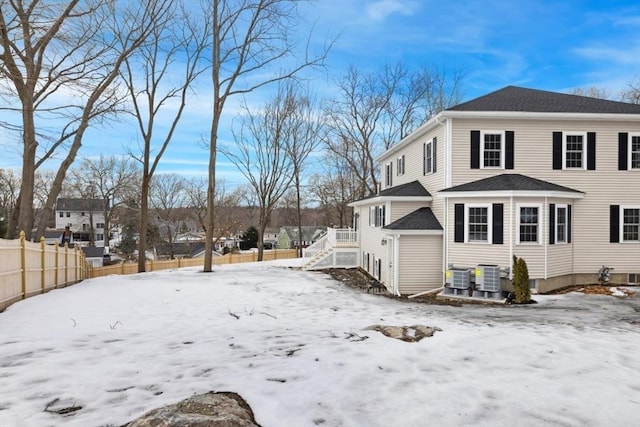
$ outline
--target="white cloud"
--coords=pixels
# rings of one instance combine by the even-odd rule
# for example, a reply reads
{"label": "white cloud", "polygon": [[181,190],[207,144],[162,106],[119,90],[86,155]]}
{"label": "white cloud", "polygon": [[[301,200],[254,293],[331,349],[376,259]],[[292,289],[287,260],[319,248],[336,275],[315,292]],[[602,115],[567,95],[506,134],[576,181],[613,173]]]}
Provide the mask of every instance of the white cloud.
{"label": "white cloud", "polygon": [[414,5],[400,0],[380,0],[367,6],[366,11],[367,16],[372,20],[378,22],[384,21],[389,16],[395,13],[399,13],[406,16],[413,14],[415,9]]}
{"label": "white cloud", "polygon": [[585,58],[593,60],[602,60],[615,63],[629,65],[636,64],[640,64],[640,49],[637,45],[636,47],[630,46],[625,49],[621,48],[617,48],[593,46],[594,47],[588,47],[578,48],[574,50],[575,53]]}

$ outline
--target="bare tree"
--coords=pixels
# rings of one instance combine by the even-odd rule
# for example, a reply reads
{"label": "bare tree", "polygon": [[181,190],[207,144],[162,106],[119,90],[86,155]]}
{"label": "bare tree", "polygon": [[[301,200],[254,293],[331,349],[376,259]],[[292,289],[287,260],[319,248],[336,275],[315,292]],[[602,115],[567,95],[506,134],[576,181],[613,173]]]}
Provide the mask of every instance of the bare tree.
{"label": "bare tree", "polygon": [[[303,95],[291,84],[287,84],[278,96],[284,97],[284,103],[289,105],[284,108],[290,112],[290,116],[285,118],[286,126],[290,128],[290,137],[285,141],[287,154],[290,158],[293,169],[293,178],[296,206],[296,223],[298,227],[298,237],[302,235],[302,200],[301,193],[303,173],[309,159],[321,142],[323,126],[317,115],[315,104],[309,95]],[[298,241],[298,255],[302,257],[302,237]]]}
{"label": "bare tree", "polygon": [[[227,237],[233,232],[237,231],[240,223],[237,213],[237,208],[240,204],[243,193],[243,189],[237,189],[233,191],[229,192],[226,187],[224,179],[216,181],[213,243],[217,243],[222,237]],[[207,179],[195,178],[185,182],[185,189],[188,200],[189,208],[194,218],[204,231],[206,228],[206,220],[207,202],[206,198],[207,190]]]}
{"label": "bare tree", "polygon": [[608,89],[604,87],[592,86],[587,87],[581,87],[575,88],[569,91],[570,94],[575,95],[594,98],[605,99],[611,99],[612,95]]}
{"label": "bare tree", "polygon": [[63,192],[70,189],[74,191],[76,197],[85,197],[89,199],[98,199],[102,201],[102,212],[104,220],[104,246],[108,248],[113,224],[112,220],[117,210],[127,202],[128,195],[139,185],[138,179],[139,171],[133,161],[128,157],[106,156],[101,155],[98,159],[84,159],[78,168],[71,169],[68,179],[69,185],[63,188]]}
{"label": "bare tree", "polygon": [[[4,219],[1,221],[5,224],[12,215],[17,202],[20,186],[20,177],[18,173],[10,169],[0,169],[0,216]],[[0,237],[4,236],[4,233],[0,233]]]}
{"label": "bare tree", "polygon": [[245,113],[240,119],[240,125],[238,130],[234,129],[235,145],[221,148],[221,152],[232,161],[245,177],[257,200],[259,209],[258,222],[258,260],[261,261],[263,256],[263,236],[272,212],[293,181],[294,166],[287,149],[290,145],[295,131],[292,120],[294,113],[295,105],[285,96],[276,96],[272,101],[267,103],[261,111],[253,112],[244,104]]}
{"label": "bare tree", "polygon": [[378,185],[378,172],[375,166],[375,158],[394,143],[405,137],[422,123],[440,111],[459,102],[461,98],[460,86],[465,73],[462,69],[450,71],[444,67],[422,68],[416,71],[408,70],[402,63],[392,66],[386,66],[379,72],[362,72],[352,66],[345,76],[338,81],[338,96],[325,104],[324,111],[328,127],[330,131],[325,141],[326,148],[345,161],[354,174],[360,186],[355,197],[360,198],[376,192]]}
{"label": "bare tree", "polygon": [[213,26],[211,79],[213,86],[213,100],[211,128],[209,138],[209,169],[207,195],[207,219],[204,267],[205,272],[212,272],[212,251],[214,224],[214,217],[217,145],[220,120],[227,100],[234,95],[249,93],[274,82],[292,78],[305,68],[320,66],[323,62],[329,47],[325,46],[319,54],[310,54],[307,47],[303,58],[288,68],[279,69],[285,59],[293,57],[297,49],[293,32],[298,28],[297,0],[208,0],[203,14],[210,17]]}
{"label": "bare tree", "polygon": [[156,174],[151,181],[149,199],[162,236],[164,235],[169,246],[170,254],[170,259],[174,259],[174,248],[175,238],[179,228],[179,224],[187,218],[186,213],[187,199],[185,191],[185,179],[175,174]]}
{"label": "bare tree", "polygon": [[634,104],[640,104],[640,74],[637,74],[632,80],[627,83],[627,89],[623,90],[620,94],[620,99],[622,101]]}
{"label": "bare tree", "polygon": [[[208,45],[211,27],[206,18],[197,23],[196,17],[185,8],[182,2],[174,1],[167,5],[166,15],[167,19],[162,22],[155,22],[149,36],[150,43],[140,48],[135,54],[125,60],[123,75],[142,141],[141,154],[135,154],[132,149],[130,154],[138,160],[142,167],[142,174],[140,208],[140,230],[146,229],[149,208],[148,203],[150,183],[158,165],[170,142],[179,123],[186,104],[189,88],[197,77],[205,70],[201,65],[202,54]],[[138,272],[145,272],[146,233],[140,232],[138,244],[139,248]],[[161,123],[168,120],[169,126],[161,128]],[[161,113],[169,119],[158,120]],[[178,68],[173,66],[177,61],[183,64]]]}
{"label": "bare tree", "polygon": [[[19,114],[23,146],[23,161],[21,189],[15,224],[8,232],[12,235],[12,230],[23,229],[29,238],[34,221],[33,203],[35,170],[54,155],[62,159],[43,210],[45,217],[51,214],[67,171],[73,162],[82,144],[84,134],[90,124],[116,111],[121,99],[114,85],[121,63],[145,41],[153,23],[160,21],[170,0],[144,0],[139,4],[122,3],[111,0],[94,0],[85,2],[71,0],[66,3],[33,1],[26,3],[22,1],[3,1],[0,10],[0,75],[9,83],[3,95],[13,107],[5,108],[12,114]],[[37,124],[53,118],[64,123],[58,130],[49,132],[47,128]],[[44,234],[46,224],[42,220],[38,226],[36,237]],[[64,96],[54,97],[66,93],[74,93],[73,97]]]}
{"label": "bare tree", "polygon": [[357,178],[347,162],[342,158],[331,152],[326,152],[323,163],[323,172],[314,174],[310,179],[310,190],[320,204],[326,211],[328,216],[324,221],[329,224],[334,223],[341,228],[351,224],[350,208],[348,207],[348,203],[359,198],[361,188]]}

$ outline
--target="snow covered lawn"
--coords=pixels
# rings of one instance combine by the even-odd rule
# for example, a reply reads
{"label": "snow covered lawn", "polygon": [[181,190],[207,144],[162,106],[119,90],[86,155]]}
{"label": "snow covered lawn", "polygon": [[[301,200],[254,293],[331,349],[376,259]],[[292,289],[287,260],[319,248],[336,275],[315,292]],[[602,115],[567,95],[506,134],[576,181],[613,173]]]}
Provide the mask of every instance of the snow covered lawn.
{"label": "snow covered lawn", "polygon": [[[289,426],[630,426],[640,426],[640,295],[626,298],[575,293],[535,297],[540,304],[529,306],[440,306],[406,302],[360,293],[316,272],[307,272],[286,268],[298,260],[218,266],[213,274],[203,274],[196,268],[94,279],[17,303],[0,314],[0,426],[119,426],[150,410],[207,391],[235,391],[245,398],[254,410],[257,421],[264,427]],[[363,328],[377,324],[402,326],[419,324],[443,329],[417,343],[402,342]],[[68,415],[59,415],[52,410],[68,407],[82,407]]]}

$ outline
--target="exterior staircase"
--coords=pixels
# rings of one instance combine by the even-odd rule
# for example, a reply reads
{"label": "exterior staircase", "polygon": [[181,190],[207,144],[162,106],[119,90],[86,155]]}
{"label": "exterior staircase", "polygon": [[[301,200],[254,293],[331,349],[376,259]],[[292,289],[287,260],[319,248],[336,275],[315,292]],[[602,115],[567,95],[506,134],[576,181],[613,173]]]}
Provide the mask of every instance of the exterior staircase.
{"label": "exterior staircase", "polygon": [[308,270],[314,270],[332,268],[353,268],[359,266],[359,257],[358,232],[351,228],[341,229],[328,228],[326,234],[312,245],[303,250],[304,268]]}

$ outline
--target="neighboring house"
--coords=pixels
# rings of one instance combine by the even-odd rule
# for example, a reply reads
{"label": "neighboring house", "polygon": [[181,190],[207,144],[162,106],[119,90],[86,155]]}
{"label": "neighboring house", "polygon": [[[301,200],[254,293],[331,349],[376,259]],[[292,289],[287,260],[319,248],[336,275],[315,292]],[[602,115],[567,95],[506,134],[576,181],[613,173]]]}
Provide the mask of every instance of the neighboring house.
{"label": "neighboring house", "polygon": [[378,158],[382,175],[382,190],[376,195],[350,203],[354,210],[354,225],[359,231],[359,266],[396,294],[412,294],[442,287],[453,288],[455,280],[476,279],[476,288],[481,288],[487,265],[509,279],[513,255],[524,258],[528,265],[531,286],[541,293],[569,285],[597,283],[599,269],[604,266],[613,268],[612,282],[637,285],[640,280],[640,105],[509,86],[439,113]]}
{"label": "neighboring house", "polygon": [[58,198],[56,202],[55,216],[56,222],[56,229],[63,230],[67,225],[74,234],[74,241],[80,244],[87,243],[91,240],[90,234],[93,227],[93,240],[97,246],[104,246],[105,221],[104,216],[104,207],[106,202],[108,208],[108,201],[101,199]]}
{"label": "neighboring house", "polygon": [[321,226],[301,226],[302,236],[301,240],[299,236],[299,230],[297,226],[286,226],[280,228],[277,240],[277,247],[280,249],[290,249],[297,248],[300,240],[303,248],[311,245],[322,237],[327,232],[327,227]]}
{"label": "neighboring house", "polygon": [[101,267],[104,265],[105,247],[92,247],[86,246],[88,247],[82,247],[82,250],[84,253],[86,261],[93,267]]}

